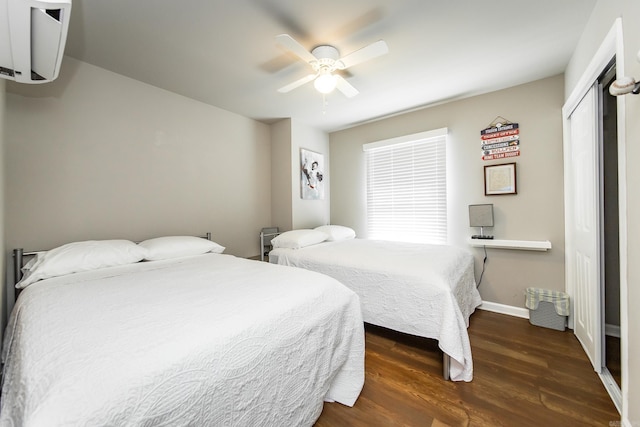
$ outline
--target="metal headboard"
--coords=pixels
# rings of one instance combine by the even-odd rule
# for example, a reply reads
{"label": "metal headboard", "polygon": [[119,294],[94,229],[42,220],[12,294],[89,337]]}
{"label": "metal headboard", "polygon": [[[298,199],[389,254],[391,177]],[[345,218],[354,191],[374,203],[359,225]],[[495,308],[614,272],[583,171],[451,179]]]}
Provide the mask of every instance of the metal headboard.
{"label": "metal headboard", "polygon": [[24,252],[24,248],[17,248],[13,250],[13,257],[14,279],[14,283],[13,281],[14,287],[22,278],[22,267],[24,266],[23,261],[23,257],[34,256],[39,252],[35,251],[29,252]]}

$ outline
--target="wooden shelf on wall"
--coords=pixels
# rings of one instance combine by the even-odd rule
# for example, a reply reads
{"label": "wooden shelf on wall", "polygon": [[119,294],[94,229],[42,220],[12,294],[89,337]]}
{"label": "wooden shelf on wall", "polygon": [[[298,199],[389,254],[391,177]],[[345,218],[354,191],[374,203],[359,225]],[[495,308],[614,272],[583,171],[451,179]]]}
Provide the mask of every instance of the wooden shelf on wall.
{"label": "wooden shelf on wall", "polygon": [[502,249],[522,250],[545,251],[550,250],[552,247],[551,242],[547,240],[543,241],[515,240],[493,239],[475,239],[469,238],[468,241],[469,245],[476,247],[482,247]]}

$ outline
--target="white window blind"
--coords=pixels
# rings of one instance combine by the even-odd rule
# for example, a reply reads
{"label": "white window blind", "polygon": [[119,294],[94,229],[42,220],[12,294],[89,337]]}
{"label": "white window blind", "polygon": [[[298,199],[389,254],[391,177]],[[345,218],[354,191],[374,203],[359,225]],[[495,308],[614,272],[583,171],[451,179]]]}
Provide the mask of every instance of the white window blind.
{"label": "white window blind", "polygon": [[447,128],[436,130],[363,145],[366,157],[367,179],[367,199],[368,233],[369,238],[376,239],[438,244],[447,244],[446,174],[446,142]]}

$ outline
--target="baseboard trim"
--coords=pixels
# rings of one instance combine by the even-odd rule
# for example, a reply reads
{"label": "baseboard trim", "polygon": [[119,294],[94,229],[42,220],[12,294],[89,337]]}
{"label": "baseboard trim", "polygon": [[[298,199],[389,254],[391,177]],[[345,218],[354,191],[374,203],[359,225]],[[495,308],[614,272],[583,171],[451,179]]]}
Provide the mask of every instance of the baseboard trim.
{"label": "baseboard trim", "polygon": [[611,324],[605,324],[605,335],[614,337],[619,338],[620,338],[620,326]]}
{"label": "baseboard trim", "polygon": [[517,307],[493,302],[483,301],[483,303],[477,308],[487,311],[495,312],[496,313],[509,315],[522,318],[529,319],[529,310],[525,308]]}

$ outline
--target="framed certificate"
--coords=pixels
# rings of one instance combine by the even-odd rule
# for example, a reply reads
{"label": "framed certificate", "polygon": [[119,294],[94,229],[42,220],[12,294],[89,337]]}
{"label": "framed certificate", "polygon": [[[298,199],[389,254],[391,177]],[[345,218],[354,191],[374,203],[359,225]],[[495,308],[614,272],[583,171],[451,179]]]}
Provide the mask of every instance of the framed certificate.
{"label": "framed certificate", "polygon": [[516,163],[505,163],[507,164],[490,165],[484,166],[484,175],[485,195],[496,195],[517,194],[516,177]]}

